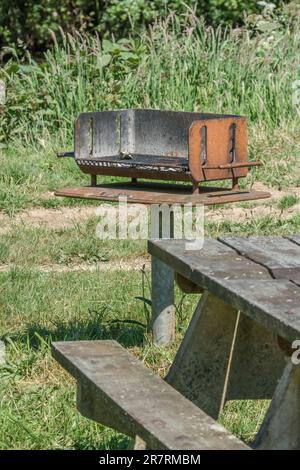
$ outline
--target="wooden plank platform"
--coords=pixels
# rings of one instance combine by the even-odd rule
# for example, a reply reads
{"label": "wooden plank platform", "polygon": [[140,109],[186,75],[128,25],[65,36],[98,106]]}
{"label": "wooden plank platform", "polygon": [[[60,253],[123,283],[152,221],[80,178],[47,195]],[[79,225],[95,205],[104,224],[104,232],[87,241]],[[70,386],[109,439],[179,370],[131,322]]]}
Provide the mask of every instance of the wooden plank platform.
{"label": "wooden plank platform", "polygon": [[139,436],[152,449],[206,450],[217,449],[233,449],[246,450],[248,447],[164,381],[130,354],[115,341],[74,341],[70,342],[55,342],[52,346],[52,353],[54,357],[77,381],[79,390],[77,403],[80,411],[86,416],[116,429],[130,436]]}
{"label": "wooden plank platform", "polygon": [[120,196],[127,196],[127,203],[156,204],[160,204],[164,203],[171,204],[185,204],[190,203],[208,205],[219,204],[261,199],[270,197],[269,192],[249,190],[251,191],[234,190],[222,188],[204,187],[200,187],[200,194],[193,194],[191,185],[186,185],[161,183],[147,183],[143,181],[135,183],[114,183],[99,185],[94,187],[90,186],[86,187],[66,188],[55,191],[56,196],[118,202]]}

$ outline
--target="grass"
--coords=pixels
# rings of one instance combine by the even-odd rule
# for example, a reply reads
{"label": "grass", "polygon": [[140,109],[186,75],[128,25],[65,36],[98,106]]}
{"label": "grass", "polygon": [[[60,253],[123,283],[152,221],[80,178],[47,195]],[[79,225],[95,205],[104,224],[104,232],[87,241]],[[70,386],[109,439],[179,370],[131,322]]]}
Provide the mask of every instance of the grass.
{"label": "grass", "polygon": [[239,236],[262,235],[285,235],[299,233],[300,225],[300,215],[298,214],[291,217],[274,217],[270,211],[270,215],[263,217],[257,217],[259,218],[251,217],[243,223],[236,221],[226,220],[219,223],[213,223],[207,222],[207,229],[206,233],[209,233],[215,237],[227,235]]}
{"label": "grass", "polygon": [[[76,205],[99,205],[95,202],[54,198],[51,193],[57,188],[86,184],[88,180],[71,159],[57,160],[55,151],[72,149],[73,120],[82,111],[135,107],[239,113],[249,117],[250,159],[262,159],[264,166],[252,171],[244,183],[250,186],[256,181],[290,192],[276,203],[265,200],[271,212],[267,216],[237,220],[206,221],[205,236],[244,235],[276,235],[300,233],[300,215],[286,211],[299,202],[292,192],[293,187],[300,186],[299,157],[300,143],[299,111],[292,103],[292,82],[300,77],[299,22],[291,27],[280,20],[265,18],[268,26],[263,33],[248,29],[226,30],[207,28],[193,17],[181,25],[172,14],[166,22],[157,24],[136,39],[101,43],[99,38],[76,33],[63,37],[63,44],[47,51],[44,60],[37,62],[27,52],[22,59],[13,54],[0,71],[7,84],[7,103],[0,113],[0,211],[10,216],[26,209],[42,208],[55,210]],[[1,219],[10,225],[0,238],[0,263],[4,270],[0,275],[0,336],[7,345],[7,364],[0,368],[0,448],[39,449],[125,449],[128,445],[127,438],[81,417],[75,408],[75,383],[51,358],[49,348],[52,340],[91,339],[112,338],[117,340],[161,376],[166,374],[187,326],[197,298],[176,293],[177,317],[176,341],[170,348],[160,348],[152,344],[149,332],[149,271],[124,270],[68,272],[68,268],[76,265],[80,268],[123,259],[136,268],[146,254],[146,243],[137,241],[101,241],[95,236],[96,217],[62,228],[49,224],[34,227],[6,217]],[[220,422],[247,442],[252,440],[269,403],[244,401],[227,403]],[[55,264],[66,268],[65,272],[51,272]],[[283,210],[281,216],[271,213],[275,207]],[[43,272],[40,267],[48,267],[50,272]],[[239,205],[251,208],[255,203]]]}
{"label": "grass", "polygon": [[[41,274],[33,271],[16,269],[1,275],[1,314],[0,335],[6,338],[8,357],[7,365],[0,369],[0,399],[1,403],[0,420],[0,448],[7,448],[125,448],[129,442],[126,438],[93,423],[79,416],[75,406],[75,385],[71,380],[50,357],[49,346],[52,340],[97,339],[114,338],[132,351],[161,374],[165,373],[171,362],[176,345],[170,351],[153,346],[148,337],[143,302],[135,298],[143,294],[141,273],[133,272],[90,273],[46,274]],[[190,314],[195,301],[194,296],[185,299],[184,306]],[[145,325],[133,324],[132,319]],[[177,291],[178,302],[181,297]],[[178,330],[178,339],[182,335]],[[125,323],[128,318],[132,323]]]}
{"label": "grass", "polygon": [[269,400],[239,400],[235,401],[227,402],[220,417],[220,422],[225,428],[229,429],[235,435],[241,439],[249,443],[253,442],[254,438],[258,431],[270,403]]}
{"label": "grass", "polygon": [[63,229],[52,229],[40,227],[35,228],[19,225],[12,226],[10,231],[2,236],[0,242],[0,264],[14,264],[20,266],[27,266],[59,264],[63,266],[74,265],[82,263],[94,264],[100,261],[107,261],[117,259],[133,259],[146,254],[146,242],[141,241],[121,240],[100,240],[96,234],[96,227],[98,219],[94,217],[85,222],[74,224],[74,227]]}
{"label": "grass", "polygon": [[283,209],[288,209],[292,207],[296,204],[298,203],[299,199],[296,195],[290,194],[291,195],[287,195],[281,198],[278,204],[279,208],[285,210]]}
{"label": "grass", "polygon": [[[92,217],[87,220],[80,222],[69,228],[34,227],[18,224],[12,225],[6,234],[2,235],[0,241],[0,265],[12,265],[16,267],[34,268],[41,266],[46,268],[55,265],[66,267],[79,266],[83,264],[95,266],[99,263],[120,260],[129,261],[134,268],[136,258],[147,256],[147,244],[145,240],[100,240],[96,233],[97,217]],[[229,220],[222,220],[218,222],[210,222],[209,217],[205,217],[205,230],[206,236],[215,237],[227,235],[246,235],[258,233],[262,235],[284,235],[298,233],[300,229],[300,214],[274,216],[270,206],[270,215],[258,218],[250,218],[244,222]],[[285,202],[285,208],[292,206]],[[280,199],[279,204],[283,204]]]}
{"label": "grass", "polygon": [[[91,219],[73,228],[57,230],[42,228],[28,228],[16,227],[1,238],[8,256],[2,258],[2,262],[10,262],[14,267],[0,274],[0,337],[5,340],[7,348],[7,364],[0,368],[0,448],[41,449],[45,448],[84,449],[126,449],[130,443],[126,437],[94,423],[80,416],[75,407],[75,384],[50,356],[50,344],[52,340],[113,339],[118,341],[161,376],[165,376],[184,333],[198,297],[194,295],[184,296],[176,289],[177,320],[176,342],[170,348],[161,348],[152,344],[149,332],[149,305],[142,299],[150,299],[148,268],[144,273],[142,260],[140,271],[68,272],[40,272],[38,268],[45,263],[51,266],[57,262],[57,247],[61,246],[62,265],[66,264],[70,252],[78,256],[80,243],[80,252],[85,251],[87,260],[80,263],[88,262],[90,248],[93,244],[95,220]],[[220,420],[227,428],[248,442],[252,440],[263,418],[269,402],[228,402]],[[231,222],[207,223],[206,235],[273,233],[299,233],[300,219],[297,215],[287,219],[270,217],[265,219],[248,221],[244,224]],[[111,260],[121,256],[134,264],[137,254],[145,254],[145,246],[110,244],[100,244],[96,247],[102,255],[106,249]]]}
{"label": "grass", "polygon": [[[5,449],[9,448],[28,449],[58,448],[71,449],[126,449],[129,443],[127,438],[81,417],[75,408],[75,384],[50,356],[50,342],[56,340],[99,339],[113,338],[120,342],[148,366],[162,376],[166,374],[197,301],[197,295],[185,296],[176,291],[176,302],[178,306],[183,302],[179,315],[176,343],[170,348],[161,348],[152,344],[146,328],[142,326],[147,324],[143,302],[135,298],[142,294],[148,296],[150,291],[143,292],[141,272],[133,272],[42,274],[33,270],[15,269],[0,275],[1,285],[1,307],[0,334],[7,344],[7,364],[0,368],[0,448]],[[220,421],[245,440],[251,440],[263,415],[261,406],[252,402],[228,403]],[[138,323],[126,323],[127,318]]]}

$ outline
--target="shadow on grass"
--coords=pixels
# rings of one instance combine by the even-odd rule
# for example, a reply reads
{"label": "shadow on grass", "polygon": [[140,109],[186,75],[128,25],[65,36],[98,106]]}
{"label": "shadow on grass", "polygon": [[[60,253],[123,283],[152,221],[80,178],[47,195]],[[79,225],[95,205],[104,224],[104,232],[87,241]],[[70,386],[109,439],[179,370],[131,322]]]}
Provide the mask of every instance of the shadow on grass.
{"label": "shadow on grass", "polygon": [[25,343],[27,347],[33,350],[39,350],[43,344],[49,344],[54,341],[68,341],[91,340],[115,340],[123,346],[127,348],[136,346],[140,346],[143,344],[147,327],[138,321],[122,319],[103,320],[104,312],[90,311],[90,317],[83,319],[75,318],[68,322],[64,321],[53,321],[53,328],[42,327],[37,323],[31,324],[27,326],[26,330],[9,337],[11,341],[19,343]]}

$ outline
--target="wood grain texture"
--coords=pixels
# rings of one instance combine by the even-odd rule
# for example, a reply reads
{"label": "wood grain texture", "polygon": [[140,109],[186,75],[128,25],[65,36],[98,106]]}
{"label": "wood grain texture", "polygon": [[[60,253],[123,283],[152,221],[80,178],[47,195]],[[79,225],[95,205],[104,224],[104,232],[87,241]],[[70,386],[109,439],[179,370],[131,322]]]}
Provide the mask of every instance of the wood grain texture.
{"label": "wood grain texture", "polygon": [[[284,239],[276,240],[275,246],[281,246],[282,257],[276,257],[276,248],[271,244],[265,252],[264,263],[261,253],[257,257],[261,262],[256,262],[241,254],[231,247],[221,241],[206,239],[202,250],[196,251],[186,250],[186,242],[182,240],[166,241],[149,241],[148,246],[149,252],[171,266],[177,272],[194,283],[205,289],[250,317],[289,341],[299,338],[300,328],[300,289],[297,282],[299,258],[297,245]],[[262,246],[267,246],[267,239],[262,237]],[[279,273],[280,279],[274,279],[273,272]],[[260,239],[255,239],[255,246],[260,247]],[[231,244],[236,247],[239,241],[235,240]]]}
{"label": "wood grain texture", "polygon": [[105,424],[106,419],[117,429],[133,437],[137,435],[152,449],[202,450],[207,449],[245,449],[249,448],[173,388],[156,375],[130,354],[115,341],[75,341],[73,342],[57,342],[52,344],[52,353],[54,357],[80,384],[80,394],[78,398],[79,409],[87,416]]}

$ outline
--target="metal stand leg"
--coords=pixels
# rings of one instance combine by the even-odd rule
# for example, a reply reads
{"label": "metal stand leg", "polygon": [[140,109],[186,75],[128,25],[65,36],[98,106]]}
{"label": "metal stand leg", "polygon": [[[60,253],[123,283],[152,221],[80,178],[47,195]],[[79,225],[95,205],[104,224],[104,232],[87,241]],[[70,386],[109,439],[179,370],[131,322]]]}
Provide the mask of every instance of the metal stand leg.
{"label": "metal stand leg", "polygon": [[199,183],[197,183],[193,182],[192,190],[193,194],[199,194]]}
{"label": "metal stand leg", "polygon": [[153,341],[157,344],[162,345],[166,345],[173,341],[175,334],[175,318],[174,295],[174,275],[173,270],[169,268],[166,264],[153,256],[152,257],[152,267],[151,271],[152,281],[152,317]]}
{"label": "metal stand leg", "polygon": [[234,191],[238,191],[239,189],[239,178],[235,177],[233,177],[232,182],[232,190]]}
{"label": "metal stand leg", "polygon": [[92,187],[96,187],[97,185],[97,175],[93,175],[92,173],[91,178],[91,185]]}

